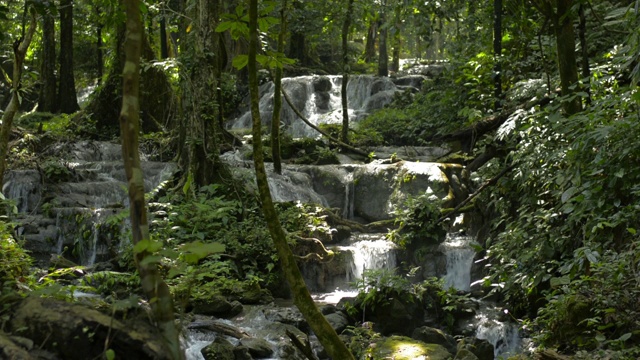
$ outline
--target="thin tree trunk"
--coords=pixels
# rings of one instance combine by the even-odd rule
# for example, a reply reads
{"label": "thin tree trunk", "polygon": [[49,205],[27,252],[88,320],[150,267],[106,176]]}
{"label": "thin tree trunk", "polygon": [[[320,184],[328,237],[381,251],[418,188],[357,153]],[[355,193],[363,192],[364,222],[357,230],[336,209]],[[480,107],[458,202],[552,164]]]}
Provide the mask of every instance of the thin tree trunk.
{"label": "thin tree trunk", "polygon": [[259,107],[259,94],[256,59],[258,44],[257,24],[258,12],[257,0],[250,0],[249,11],[249,49],[248,60],[249,84],[251,103],[251,110],[253,122],[252,132],[254,141],[253,148],[254,165],[262,209],[267,222],[268,228],[278,254],[283,272],[292,290],[294,302],[308,323],[331,358],[343,360],[355,359],[322,314],[318,309],[310,295],[287,241],[285,233],[280,224],[271,196],[263,158],[261,134],[261,123]]}
{"label": "thin tree trunk", "polygon": [[502,37],[502,0],[494,0],[494,37],[493,41],[494,59],[494,95],[495,99],[494,108],[497,110],[501,108],[502,88],[501,65]]}
{"label": "thin tree trunk", "polygon": [[53,15],[48,11],[43,15],[42,42],[42,65],[41,69],[42,85],[40,92],[38,107],[38,111],[55,113],[57,109],[56,92],[57,88],[55,72],[56,66],[55,35],[55,23]]}
{"label": "thin tree trunk", "polygon": [[166,21],[165,16],[163,11],[163,15],[160,21],[159,25],[160,27],[160,57],[161,59],[165,59],[169,57],[168,50],[168,45],[167,47],[168,42],[166,28]]}
{"label": "thin tree trunk", "polygon": [[[282,104],[282,95],[281,91],[282,87],[282,79],[283,69],[278,65],[275,70],[274,87],[274,104],[271,128],[271,138],[272,156],[274,167],[274,171],[278,174],[282,174],[281,148],[280,139],[280,123]],[[280,23],[281,27],[278,36],[277,52],[284,53],[284,41],[286,33],[286,14],[287,0],[283,0],[280,16]]]}
{"label": "thin tree trunk", "polygon": [[591,104],[590,81],[590,70],[588,53],[588,49],[586,37],[586,18],[584,8],[584,4],[580,4],[579,11],[579,16],[580,20],[579,25],[579,36],[581,51],[581,77],[586,83],[587,100],[587,104]]}
{"label": "thin tree trunk", "polygon": [[160,275],[157,262],[148,259],[152,254],[148,249],[151,244],[145,204],[143,174],[140,163],[138,134],[139,130],[139,92],[140,62],[143,34],[139,4],[139,0],[125,0],[127,17],[126,23],[127,33],[124,47],[125,55],[125,63],[122,74],[123,80],[123,94],[122,108],[119,118],[121,130],[122,150],[126,175],[129,184],[128,191],[129,195],[131,228],[134,246],[134,254],[141,280],[142,288],[149,301],[157,325],[165,341],[171,359],[183,359],[184,355],[180,348],[179,334],[174,322],[173,303],[168,287]]}
{"label": "thin tree trunk", "polygon": [[388,62],[387,39],[388,35],[387,27],[385,23],[385,19],[384,14],[382,14],[380,23],[379,32],[379,48],[378,71],[378,76],[382,76],[384,77],[388,76]]}
{"label": "thin tree trunk", "polygon": [[348,136],[349,126],[348,101],[348,90],[349,74],[350,70],[349,67],[348,44],[348,38],[351,22],[351,14],[353,11],[353,0],[349,0],[342,29],[342,50],[343,74],[341,88],[341,100],[343,116],[342,126],[340,140],[344,143],[348,144],[349,142]]}
{"label": "thin tree trunk", "polygon": [[98,84],[101,84],[104,71],[103,49],[102,34],[103,25],[98,23],[96,30],[96,35],[97,39],[96,46],[96,58],[97,78]]}
{"label": "thin tree trunk", "polygon": [[[557,13],[554,20],[556,39],[556,47],[561,85],[562,95],[567,96],[575,92],[570,88],[578,83],[578,71],[575,52],[575,37],[572,18],[569,14],[573,0],[557,0]],[[567,101],[563,104],[564,111],[569,115],[582,111],[581,99],[576,96],[573,100]]]}
{"label": "thin tree trunk", "polygon": [[73,60],[73,0],[60,0],[60,48],[59,61],[60,65],[58,97],[60,108],[60,112],[69,114],[76,112],[79,108],[77,101],[77,96],[75,86]]}
{"label": "thin tree trunk", "polygon": [[365,62],[371,62],[375,59],[376,53],[376,46],[375,46],[377,35],[377,21],[372,19],[368,29],[365,46],[364,59]]}
{"label": "thin tree trunk", "polygon": [[2,117],[2,123],[0,131],[0,191],[3,184],[4,174],[6,167],[6,160],[8,152],[9,135],[11,130],[13,120],[20,107],[20,99],[18,95],[18,91],[20,86],[24,59],[34,34],[37,26],[36,17],[36,13],[34,9],[30,7],[29,12],[31,17],[28,30],[22,30],[24,36],[14,42],[13,45],[14,58],[13,65],[13,74],[11,95],[11,99]]}

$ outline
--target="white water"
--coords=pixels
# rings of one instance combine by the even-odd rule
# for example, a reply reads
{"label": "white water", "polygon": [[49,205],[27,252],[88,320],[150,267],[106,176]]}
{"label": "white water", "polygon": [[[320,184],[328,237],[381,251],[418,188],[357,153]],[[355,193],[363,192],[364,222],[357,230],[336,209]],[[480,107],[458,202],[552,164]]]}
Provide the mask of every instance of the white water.
{"label": "white water", "polygon": [[346,281],[354,281],[358,279],[362,279],[363,274],[365,270],[380,270],[382,269],[393,270],[396,266],[395,245],[386,239],[384,234],[358,234],[353,237],[353,243],[348,246],[339,246],[337,250],[350,252],[352,255],[350,267],[350,271],[346,275]]}
{"label": "white water", "polygon": [[447,234],[445,241],[440,247],[445,254],[447,263],[446,268],[446,275],[444,276],[445,284],[445,288],[453,288],[464,291],[469,291],[471,282],[471,268],[473,264],[473,259],[475,255],[475,250],[470,246],[473,240],[471,237],[453,234]]}
{"label": "white water", "polygon": [[216,333],[210,332],[190,331],[186,331],[182,342],[182,346],[185,350],[185,356],[186,360],[204,360],[204,356],[202,355],[201,350],[210,344],[214,341],[216,337]]}
{"label": "white water", "polygon": [[516,323],[509,321],[501,321],[496,320],[507,315],[505,314],[500,314],[500,309],[491,306],[483,305],[478,311],[475,317],[477,324],[476,337],[479,339],[484,339],[490,342],[494,347],[494,355],[496,359],[507,358],[515,355],[519,353],[521,348],[522,340],[519,335],[519,330]]}

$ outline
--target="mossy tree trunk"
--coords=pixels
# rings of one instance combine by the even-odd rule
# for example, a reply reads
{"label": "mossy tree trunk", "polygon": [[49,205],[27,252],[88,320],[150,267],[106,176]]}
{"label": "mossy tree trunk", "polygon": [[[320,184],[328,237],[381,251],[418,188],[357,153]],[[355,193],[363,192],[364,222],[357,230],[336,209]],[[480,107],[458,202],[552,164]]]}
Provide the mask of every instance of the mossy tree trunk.
{"label": "mossy tree trunk", "polygon": [[13,121],[15,116],[19,109],[21,100],[18,94],[20,87],[23,65],[26,53],[31,42],[37,26],[36,19],[36,14],[34,8],[29,8],[30,20],[28,31],[23,29],[24,36],[16,40],[13,44],[14,61],[13,62],[13,73],[11,95],[11,99],[4,112],[2,118],[2,123],[0,131],[0,191],[2,187],[4,177],[4,173],[6,169],[6,160],[8,152],[9,138]]}
{"label": "mossy tree trunk", "polygon": [[187,55],[192,63],[189,73],[184,76],[188,81],[183,87],[184,94],[182,98],[186,116],[184,117],[185,141],[181,162],[186,167],[194,184],[200,186],[223,181],[230,178],[229,170],[219,157],[220,147],[223,132],[218,115],[220,111],[218,86],[222,61],[219,38],[221,34],[214,32],[219,20],[221,5],[219,0],[199,0],[194,4],[191,16],[194,26],[187,39],[190,53]]}
{"label": "mossy tree trunk", "polygon": [[257,0],[250,0],[249,11],[249,26],[250,30],[248,64],[250,97],[251,101],[251,111],[253,123],[252,129],[253,139],[253,150],[254,164],[260,199],[269,230],[278,254],[283,272],[292,290],[294,302],[309,324],[330,357],[334,359],[348,360],[355,359],[318,309],[313,301],[305,284],[292,252],[288,245],[285,232],[281,226],[270,193],[262,149],[261,130],[261,122],[259,108],[259,94],[256,59],[258,44],[257,21],[258,15]]}
{"label": "mossy tree trunk", "polygon": [[387,25],[385,24],[386,18],[385,20],[384,10],[382,10],[380,23],[379,30],[379,39],[378,37],[379,45],[378,73],[378,76],[382,76],[385,77],[389,75],[388,68],[388,51],[387,47],[388,29]]}
{"label": "mossy tree trunk", "polygon": [[349,72],[348,39],[351,23],[351,14],[353,11],[353,0],[349,0],[346,11],[342,29],[342,52],[343,72],[341,88],[341,98],[343,117],[340,140],[344,143],[348,144],[349,142],[348,136],[349,126],[348,101],[348,92]]}
{"label": "mossy tree trunk", "polygon": [[365,62],[371,62],[375,59],[376,55],[376,47],[375,45],[377,37],[378,27],[378,23],[376,19],[372,18],[369,25],[366,38],[365,47],[363,58]]}
{"label": "mossy tree trunk", "polygon": [[[274,85],[274,102],[271,131],[271,138],[272,156],[274,167],[274,171],[278,174],[282,174],[281,148],[280,141],[280,123],[282,104],[282,80],[283,72],[282,67],[278,66],[275,70]],[[286,29],[286,20],[287,0],[283,0],[280,16],[280,30],[278,36],[278,40],[277,51],[284,54]]]}
{"label": "mossy tree trunk", "polygon": [[124,46],[125,56],[125,61],[122,74],[122,106],[119,118],[121,132],[122,150],[129,195],[131,228],[134,247],[134,255],[140,276],[143,291],[148,298],[156,324],[164,339],[171,358],[176,359],[183,359],[184,355],[180,348],[179,334],[174,322],[173,303],[168,287],[160,275],[157,262],[148,260],[152,253],[148,250],[151,244],[145,203],[143,174],[140,163],[138,134],[139,130],[139,113],[140,109],[139,98],[140,58],[143,39],[143,31],[140,11],[139,0],[126,0],[126,37]]}

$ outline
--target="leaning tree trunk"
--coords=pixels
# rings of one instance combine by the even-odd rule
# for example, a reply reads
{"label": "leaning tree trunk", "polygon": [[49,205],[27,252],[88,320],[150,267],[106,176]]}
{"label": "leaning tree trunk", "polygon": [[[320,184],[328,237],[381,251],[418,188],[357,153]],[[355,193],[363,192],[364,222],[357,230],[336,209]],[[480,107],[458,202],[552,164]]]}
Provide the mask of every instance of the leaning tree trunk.
{"label": "leaning tree trunk", "polygon": [[73,66],[73,0],[60,0],[60,48],[59,61],[60,65],[59,80],[58,97],[60,108],[60,112],[69,114],[76,112],[79,108],[75,86]]}
{"label": "leaning tree trunk", "polygon": [[353,0],[349,0],[342,29],[342,50],[343,74],[341,88],[341,98],[343,117],[340,140],[344,143],[348,144],[349,142],[348,136],[349,126],[348,101],[348,88],[349,74],[350,70],[349,67],[348,44],[348,38],[351,22],[351,14],[353,10]]}
{"label": "leaning tree trunk", "polygon": [[42,19],[43,26],[42,31],[42,64],[41,69],[42,87],[41,85],[38,107],[38,111],[55,113],[57,111],[56,90],[56,74],[55,76],[56,64],[55,37],[55,22],[52,14],[47,10]]}
{"label": "leaning tree trunk", "polygon": [[20,98],[18,94],[20,87],[23,65],[26,53],[35,32],[37,24],[36,21],[36,12],[32,7],[29,11],[31,17],[29,27],[26,33],[23,29],[24,36],[15,41],[13,44],[14,59],[13,64],[13,77],[11,95],[10,101],[2,117],[2,126],[0,130],[0,191],[2,187],[4,177],[4,173],[6,169],[6,161],[8,150],[9,136],[13,120],[20,107]]}
{"label": "leaning tree trunk", "polygon": [[256,59],[258,44],[257,23],[258,13],[257,0],[250,0],[249,11],[249,51],[248,60],[249,84],[253,125],[252,129],[253,139],[253,150],[254,164],[259,193],[263,212],[265,216],[270,234],[273,240],[279,257],[282,270],[292,290],[294,302],[331,358],[343,360],[355,359],[316,306],[307,289],[292,252],[288,245],[285,232],[281,226],[270,193],[264,162],[261,135],[261,123],[259,107],[259,94]]}
{"label": "leaning tree trunk", "polygon": [[166,343],[171,359],[183,359],[184,355],[180,348],[179,333],[174,323],[173,302],[168,287],[160,275],[157,262],[148,260],[152,253],[148,250],[151,244],[145,204],[143,174],[140,163],[138,135],[139,131],[139,96],[140,58],[143,36],[139,0],[125,0],[127,17],[126,24],[127,33],[124,46],[125,56],[125,61],[122,74],[123,83],[122,92],[123,96],[122,107],[119,118],[121,131],[122,150],[126,175],[128,182],[131,228],[134,246],[134,254],[141,280],[142,288],[149,301],[156,323]]}

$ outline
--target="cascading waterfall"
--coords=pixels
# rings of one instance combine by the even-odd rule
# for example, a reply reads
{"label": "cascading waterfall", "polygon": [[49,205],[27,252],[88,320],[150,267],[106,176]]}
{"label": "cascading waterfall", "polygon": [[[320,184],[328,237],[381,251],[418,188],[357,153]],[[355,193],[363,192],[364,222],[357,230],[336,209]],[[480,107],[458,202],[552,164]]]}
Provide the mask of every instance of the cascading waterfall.
{"label": "cascading waterfall", "polygon": [[522,341],[519,334],[519,330],[517,324],[509,321],[501,321],[497,320],[507,314],[500,314],[500,309],[483,303],[475,316],[475,320],[477,324],[476,337],[480,339],[485,339],[494,345],[494,356],[497,358],[505,358],[518,354],[521,347]]}
{"label": "cascading waterfall", "polygon": [[354,281],[361,278],[366,270],[382,270],[380,269],[393,270],[396,266],[395,245],[386,239],[384,234],[359,234],[354,237],[352,244],[348,246],[338,247],[342,251],[347,251],[352,254],[350,270],[347,274],[347,281]]}
{"label": "cascading waterfall", "polygon": [[[308,120],[315,125],[323,123],[332,124],[342,122],[341,88],[342,77],[335,75],[329,76],[303,76],[292,78],[286,78],[282,80],[283,88],[289,95],[297,109],[301,111]],[[390,79],[385,77],[381,78],[367,75],[358,75],[350,77],[347,89],[347,95],[350,120],[356,122],[366,114],[383,107],[391,101],[395,92],[400,91]],[[318,133],[300,120],[288,104],[284,101],[280,120],[287,133],[295,137],[315,137]],[[268,83],[261,86],[260,91],[261,96],[259,104],[262,119],[265,126],[269,126],[272,118],[274,83]],[[226,126],[231,129],[243,129],[250,128],[251,124],[250,112],[247,112]]]}
{"label": "cascading waterfall", "polygon": [[471,270],[475,254],[475,250],[470,245],[474,239],[468,236],[452,234],[447,234],[445,241],[440,247],[445,254],[447,263],[446,266],[446,275],[444,276],[445,284],[445,288],[454,288],[458,290],[466,291],[470,291],[471,275]]}

